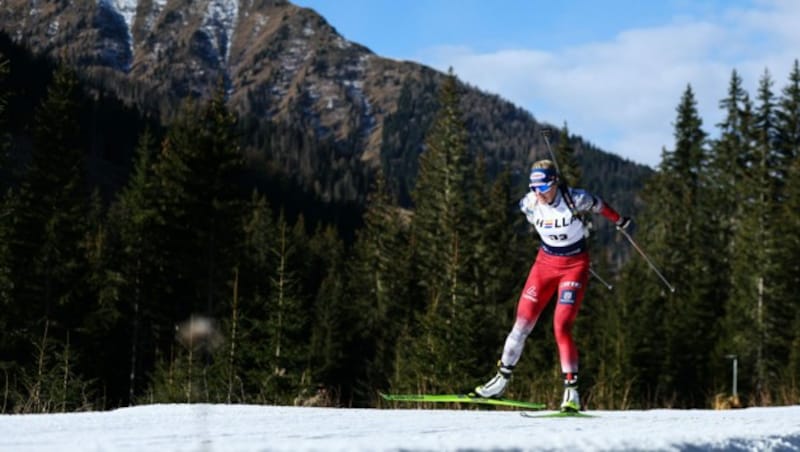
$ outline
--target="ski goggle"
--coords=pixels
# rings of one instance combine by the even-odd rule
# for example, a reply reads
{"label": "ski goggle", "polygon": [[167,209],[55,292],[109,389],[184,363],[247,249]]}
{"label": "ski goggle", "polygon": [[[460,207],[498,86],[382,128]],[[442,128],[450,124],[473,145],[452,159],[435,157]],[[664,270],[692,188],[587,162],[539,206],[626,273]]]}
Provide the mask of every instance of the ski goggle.
{"label": "ski goggle", "polygon": [[549,182],[545,184],[535,185],[532,184],[528,187],[533,191],[535,191],[539,193],[546,193],[550,191],[555,185],[554,182]]}
{"label": "ski goggle", "polygon": [[529,187],[532,191],[536,191],[540,193],[545,193],[550,191],[555,184],[556,180],[555,171],[551,168],[533,168],[530,173],[530,182]]}

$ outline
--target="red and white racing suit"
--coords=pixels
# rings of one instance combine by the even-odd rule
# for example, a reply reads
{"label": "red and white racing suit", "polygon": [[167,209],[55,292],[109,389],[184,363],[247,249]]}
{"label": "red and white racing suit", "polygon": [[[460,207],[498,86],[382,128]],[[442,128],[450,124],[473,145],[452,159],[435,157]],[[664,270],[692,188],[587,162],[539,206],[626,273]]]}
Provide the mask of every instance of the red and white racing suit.
{"label": "red and white racing suit", "polygon": [[[575,216],[559,190],[552,203],[548,204],[541,203],[534,192],[528,193],[519,203],[522,212],[537,231],[541,239],[541,245],[519,300],[515,323],[506,340],[501,361],[505,366],[514,367],[520,358],[526,339],[534,327],[539,316],[553,295],[557,292],[557,304],[554,316],[554,329],[563,373],[576,373],[578,369],[578,352],[572,337],[571,331],[583,298],[589,275],[589,261],[584,224]],[[599,213],[609,220],[616,223],[621,216],[599,198],[581,189],[568,189],[574,204],[574,210],[578,213],[586,212]]]}

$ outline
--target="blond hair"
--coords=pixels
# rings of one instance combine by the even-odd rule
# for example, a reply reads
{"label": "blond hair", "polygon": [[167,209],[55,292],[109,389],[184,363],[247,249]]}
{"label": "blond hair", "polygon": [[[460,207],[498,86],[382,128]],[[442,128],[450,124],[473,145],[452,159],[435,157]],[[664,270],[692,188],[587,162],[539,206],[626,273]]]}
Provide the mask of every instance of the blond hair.
{"label": "blond hair", "polygon": [[551,160],[547,159],[543,159],[533,163],[531,166],[531,170],[536,169],[554,169],[555,167],[554,163]]}

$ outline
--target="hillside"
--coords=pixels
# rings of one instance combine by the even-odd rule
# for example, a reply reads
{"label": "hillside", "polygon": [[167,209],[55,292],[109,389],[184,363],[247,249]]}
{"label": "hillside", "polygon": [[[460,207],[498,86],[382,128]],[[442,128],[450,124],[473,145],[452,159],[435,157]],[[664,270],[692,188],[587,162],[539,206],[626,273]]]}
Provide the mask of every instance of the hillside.
{"label": "hillside", "polygon": [[[437,89],[445,74],[413,62],[383,58],[361,45],[345,40],[330,23],[313,11],[282,0],[233,1],[229,0],[106,0],[68,4],[53,2],[31,4],[25,0],[7,0],[0,12],[1,30],[37,53],[63,59],[78,69],[88,81],[114,93],[126,102],[168,121],[185,97],[206,97],[222,82],[230,104],[240,116],[248,162],[262,184],[279,179],[323,201],[363,203],[374,170],[381,166],[401,204],[408,205],[416,174],[417,158],[437,107]],[[491,176],[508,169],[519,181],[530,161],[545,154],[539,131],[543,125],[533,115],[499,97],[462,84],[462,107],[473,153],[485,155]],[[636,211],[635,195],[651,170],[593,147],[584,137],[572,137],[574,150],[583,170],[585,186],[608,197],[623,210]]]}

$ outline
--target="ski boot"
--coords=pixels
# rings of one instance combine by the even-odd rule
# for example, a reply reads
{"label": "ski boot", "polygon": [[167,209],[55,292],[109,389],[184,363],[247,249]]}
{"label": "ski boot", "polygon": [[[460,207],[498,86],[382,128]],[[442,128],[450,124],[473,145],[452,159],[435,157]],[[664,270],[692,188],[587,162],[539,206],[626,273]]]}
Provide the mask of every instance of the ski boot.
{"label": "ski boot", "polygon": [[504,393],[506,386],[511,377],[513,366],[507,366],[498,361],[498,371],[496,375],[486,383],[475,388],[474,393],[480,397],[489,398],[498,398]]}
{"label": "ski boot", "polygon": [[580,411],[581,407],[580,399],[577,387],[577,375],[573,373],[566,373],[564,381],[564,394],[562,403],[560,407],[561,412],[576,413]]}

